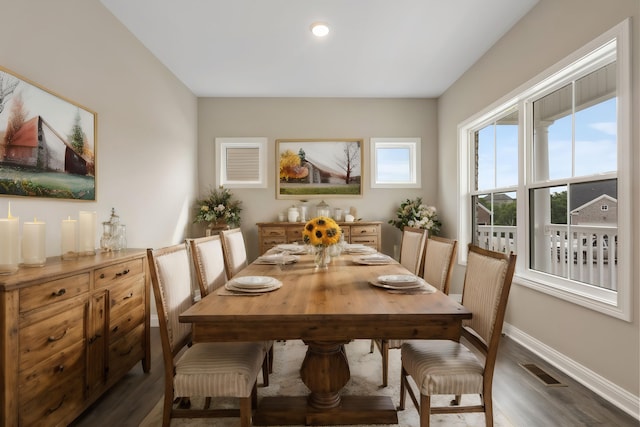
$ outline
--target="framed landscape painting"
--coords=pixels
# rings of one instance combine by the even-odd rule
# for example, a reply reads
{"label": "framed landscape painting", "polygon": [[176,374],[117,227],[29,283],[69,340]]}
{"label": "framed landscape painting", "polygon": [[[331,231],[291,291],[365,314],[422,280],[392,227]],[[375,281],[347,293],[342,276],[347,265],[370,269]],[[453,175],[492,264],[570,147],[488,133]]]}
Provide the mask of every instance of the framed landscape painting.
{"label": "framed landscape painting", "polygon": [[0,195],[45,197],[62,199],[95,200],[95,181],[96,113],[61,97],[5,69],[0,66]]}
{"label": "framed landscape painting", "polygon": [[276,156],[278,163],[277,198],[282,199],[304,199],[326,197],[362,197],[363,139],[277,139],[276,144]]}

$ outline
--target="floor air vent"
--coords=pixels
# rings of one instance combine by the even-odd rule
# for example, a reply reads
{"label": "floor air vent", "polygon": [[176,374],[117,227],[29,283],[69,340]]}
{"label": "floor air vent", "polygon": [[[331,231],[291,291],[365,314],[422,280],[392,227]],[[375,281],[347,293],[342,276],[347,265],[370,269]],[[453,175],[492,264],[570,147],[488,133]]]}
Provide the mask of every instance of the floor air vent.
{"label": "floor air vent", "polygon": [[546,372],[541,368],[534,364],[530,363],[521,363],[520,366],[521,366],[539,380],[546,386],[550,386],[562,387],[566,386]]}

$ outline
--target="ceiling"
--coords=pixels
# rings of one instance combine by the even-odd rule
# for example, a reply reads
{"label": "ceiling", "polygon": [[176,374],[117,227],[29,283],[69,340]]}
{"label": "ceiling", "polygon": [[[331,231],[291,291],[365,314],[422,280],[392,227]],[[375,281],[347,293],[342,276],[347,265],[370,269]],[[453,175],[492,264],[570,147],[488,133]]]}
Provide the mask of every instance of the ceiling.
{"label": "ceiling", "polygon": [[[105,7],[198,97],[384,97],[425,98],[438,97],[539,1],[536,0],[216,0],[101,0]],[[310,25],[318,20],[330,25],[330,34],[320,40],[310,33]]]}

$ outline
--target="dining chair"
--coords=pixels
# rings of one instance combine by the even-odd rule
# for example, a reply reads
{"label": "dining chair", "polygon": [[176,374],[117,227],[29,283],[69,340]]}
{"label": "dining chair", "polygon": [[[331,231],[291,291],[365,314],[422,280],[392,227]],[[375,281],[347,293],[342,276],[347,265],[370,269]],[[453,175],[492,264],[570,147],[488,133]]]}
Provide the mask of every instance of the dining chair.
{"label": "dining chair", "polygon": [[[163,355],[165,385],[163,407],[163,427],[169,427],[172,418],[202,418],[239,416],[242,427],[252,426],[252,409],[257,405],[257,377],[266,354],[262,343],[245,342],[239,343],[192,343],[191,334],[191,323],[179,323],[179,315],[193,304],[191,288],[191,268],[186,243],[157,249],[147,249],[150,275],[158,314]],[[239,409],[211,409],[209,405],[212,397],[239,398]],[[190,398],[194,396],[205,397],[204,409],[187,409],[180,406],[174,407],[174,399]]]}
{"label": "dining chair", "polygon": [[[515,268],[516,255],[492,251],[469,245],[469,249],[463,290],[462,303],[474,315],[471,319],[463,321],[461,342],[450,340],[416,340],[406,341],[401,348],[402,371],[399,409],[404,410],[407,391],[420,415],[420,427],[429,427],[430,414],[443,414],[467,412],[485,412],[485,426],[493,426],[492,386],[494,370],[509,293]],[[450,406],[431,407],[431,395],[455,395]],[[462,394],[480,394],[480,405],[459,406]],[[414,380],[417,390],[412,389],[408,376]],[[478,358],[474,352],[478,352],[483,356]],[[416,398],[420,392],[420,403]]]}
{"label": "dining chair", "polygon": [[229,278],[234,277],[237,273],[248,265],[248,260],[244,238],[243,234],[240,228],[233,228],[235,229],[223,230],[220,233],[222,241],[222,246],[223,250],[225,267]]}
{"label": "dining chair", "polygon": [[424,256],[424,251],[426,244],[428,234],[428,230],[410,227],[404,227],[401,242],[399,262],[413,274],[419,275],[423,266]]}
{"label": "dining chair", "polygon": [[[433,286],[444,293],[448,295],[453,266],[457,249],[457,242],[456,240],[434,236],[427,238],[427,243],[425,248],[424,265],[424,279]],[[370,352],[373,352],[375,346],[379,348],[382,358],[382,386],[387,388],[388,382],[388,371],[389,349],[400,349],[404,341],[400,339],[373,339],[371,345]]]}
{"label": "dining chair", "polygon": [[[225,284],[227,280],[227,274],[224,261],[222,242],[220,235],[203,237],[187,240],[196,277],[200,292],[202,298]],[[263,386],[269,386],[269,375],[273,370],[273,341],[264,341],[264,345],[267,352],[267,357],[263,366]]]}

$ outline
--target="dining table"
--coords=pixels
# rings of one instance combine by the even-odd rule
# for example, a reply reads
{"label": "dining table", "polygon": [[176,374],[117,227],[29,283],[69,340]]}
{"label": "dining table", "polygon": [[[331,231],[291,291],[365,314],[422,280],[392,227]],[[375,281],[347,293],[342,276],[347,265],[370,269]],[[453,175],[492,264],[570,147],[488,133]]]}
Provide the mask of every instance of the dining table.
{"label": "dining table", "polygon": [[243,269],[227,283],[265,277],[271,278],[279,285],[266,292],[238,292],[229,286],[223,286],[201,299],[180,315],[180,322],[192,323],[192,338],[194,342],[287,340],[300,339],[308,346],[300,370],[300,377],[309,390],[307,396],[271,396],[260,399],[253,418],[254,425],[309,425],[398,424],[396,408],[390,396],[355,395],[343,393],[343,389],[350,379],[349,364],[344,345],[355,339],[443,339],[456,340],[460,338],[463,320],[471,318],[472,313],[453,299],[427,284],[419,287],[388,286],[380,282],[381,277],[407,277],[411,273],[391,257],[385,262],[364,262],[361,255],[344,253],[332,259],[327,268],[316,268],[312,254],[295,255],[291,262],[262,263],[260,257]]}

